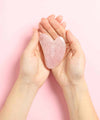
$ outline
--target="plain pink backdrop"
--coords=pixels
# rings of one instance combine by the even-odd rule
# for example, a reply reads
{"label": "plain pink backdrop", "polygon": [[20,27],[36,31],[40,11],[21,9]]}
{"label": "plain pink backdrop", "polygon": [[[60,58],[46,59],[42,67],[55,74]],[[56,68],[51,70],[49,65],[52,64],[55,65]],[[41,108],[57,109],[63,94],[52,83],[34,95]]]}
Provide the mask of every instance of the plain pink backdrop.
{"label": "plain pink backdrop", "polygon": [[[77,37],[79,39],[82,46],[86,55],[86,61],[87,59],[85,77],[87,82],[90,94],[92,100],[97,113],[100,118],[100,18],[99,14],[100,9],[99,4],[100,6],[100,1],[98,0],[43,0],[0,0],[0,109],[2,106],[6,98],[14,83],[17,78],[19,69],[19,63],[20,57],[23,51],[26,46],[32,35],[32,29],[35,25],[35,28],[42,17],[46,17],[51,14],[59,15],[60,14],[64,16],[64,19],[67,23],[67,28],[69,28]],[[50,75],[48,79],[38,92],[29,112],[27,120],[68,120],[67,107],[64,98],[60,89],[58,85],[52,75]]]}

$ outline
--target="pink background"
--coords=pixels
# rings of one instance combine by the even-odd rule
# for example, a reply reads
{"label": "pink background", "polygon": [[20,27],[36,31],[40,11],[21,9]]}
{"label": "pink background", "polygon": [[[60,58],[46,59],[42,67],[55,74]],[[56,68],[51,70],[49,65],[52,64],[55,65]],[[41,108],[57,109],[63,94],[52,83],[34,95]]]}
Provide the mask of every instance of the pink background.
{"label": "pink background", "polygon": [[[90,94],[92,100],[97,113],[100,118],[100,32],[100,18],[99,14],[100,8],[99,6],[100,2],[99,0],[64,0],[0,0],[0,108],[1,108],[6,98],[14,83],[17,78],[19,67],[19,60],[22,52],[30,39],[32,34],[32,30],[33,26],[37,26],[38,22],[40,21],[41,17],[46,17],[51,14],[59,15],[60,14],[64,16],[64,19],[67,23],[67,28],[71,29],[71,30],[77,37],[80,41],[85,52],[87,61],[86,68],[85,76],[88,86]],[[50,76],[43,86],[40,89],[34,100],[27,118],[27,120],[68,120],[67,107],[60,89],[58,85],[52,76],[51,74]]]}

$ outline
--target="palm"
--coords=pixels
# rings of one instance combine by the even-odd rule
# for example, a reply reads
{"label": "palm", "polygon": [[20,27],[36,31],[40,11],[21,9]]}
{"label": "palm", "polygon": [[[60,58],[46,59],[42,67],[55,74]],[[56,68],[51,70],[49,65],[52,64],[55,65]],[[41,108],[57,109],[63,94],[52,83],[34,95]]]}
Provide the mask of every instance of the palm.
{"label": "palm", "polygon": [[71,54],[70,58],[68,53],[65,58],[63,60],[57,67],[52,70],[54,75],[54,77],[55,75],[58,82],[61,86],[67,86],[69,84],[76,84],[77,80],[78,79],[79,79],[83,76],[83,72],[84,70],[85,64],[82,64],[86,62],[85,61],[84,54],[81,54],[77,53],[73,55]]}
{"label": "palm", "polygon": [[68,84],[68,80],[67,71],[66,69],[67,65],[66,61],[68,60],[66,60],[67,58],[66,56],[61,63],[56,67],[53,69],[52,70],[53,73],[56,79],[61,86],[64,86]]}
{"label": "palm", "polygon": [[43,55],[40,45],[38,45],[38,52],[37,50],[38,54],[37,56],[36,56],[38,60],[37,63],[38,67],[37,65],[37,73],[36,80],[36,84],[40,84],[40,87],[42,85],[48,76],[49,75],[49,71],[46,67],[43,61]]}

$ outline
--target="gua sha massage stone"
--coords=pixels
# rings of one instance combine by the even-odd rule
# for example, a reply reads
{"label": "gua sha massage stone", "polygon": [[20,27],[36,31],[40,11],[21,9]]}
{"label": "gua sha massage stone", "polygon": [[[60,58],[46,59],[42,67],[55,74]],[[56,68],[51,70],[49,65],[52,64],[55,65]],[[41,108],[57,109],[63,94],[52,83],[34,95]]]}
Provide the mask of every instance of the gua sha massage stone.
{"label": "gua sha massage stone", "polygon": [[39,40],[40,42],[40,44],[42,48],[45,60],[45,63],[48,68],[51,69],[57,66],[58,65],[59,65],[63,58],[66,50],[66,45],[64,39],[62,37],[58,36],[60,37],[57,37],[54,41],[49,35],[43,34],[41,32]]}

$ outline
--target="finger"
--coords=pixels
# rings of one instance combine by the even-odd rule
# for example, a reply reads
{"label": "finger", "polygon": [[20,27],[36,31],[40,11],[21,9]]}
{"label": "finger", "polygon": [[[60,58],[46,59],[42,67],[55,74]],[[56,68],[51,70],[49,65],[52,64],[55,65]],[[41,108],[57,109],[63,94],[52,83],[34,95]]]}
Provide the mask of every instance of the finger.
{"label": "finger", "polygon": [[56,19],[65,29],[66,27],[66,22],[62,22],[63,18],[64,17],[60,15],[56,17]]}
{"label": "finger", "polygon": [[56,19],[60,24],[62,22],[63,18],[64,17],[60,15],[56,17]]}
{"label": "finger", "polygon": [[66,27],[66,22],[64,22],[62,23],[61,24],[65,29]]}
{"label": "finger", "polygon": [[43,33],[46,34],[52,38],[49,33],[45,30],[41,24],[39,24],[39,33]]}
{"label": "finger", "polygon": [[41,24],[39,24],[39,30],[40,32],[48,35],[49,33],[45,30]]}
{"label": "finger", "polygon": [[35,30],[31,40],[28,45],[26,49],[28,50],[32,50],[32,51],[37,47],[39,38],[39,35],[37,30]]}
{"label": "finger", "polygon": [[50,35],[53,39],[56,39],[58,36],[56,32],[49,23],[47,19],[46,18],[42,18],[41,23],[41,24],[43,27]]}
{"label": "finger", "polygon": [[79,43],[78,39],[74,36],[70,30],[69,29],[66,33],[66,37],[67,39],[71,44],[71,49],[78,50],[80,51],[81,49],[80,43]]}
{"label": "finger", "polygon": [[[61,23],[63,19],[63,16],[61,15],[57,16],[55,19],[65,28],[66,27],[66,23],[65,22]],[[49,21],[49,18],[54,17],[55,17],[55,15],[51,15],[47,18]]]}
{"label": "finger", "polygon": [[58,34],[59,35],[65,39],[65,29],[57,22],[59,21],[56,21],[54,17],[49,17],[48,20],[50,24]]}

